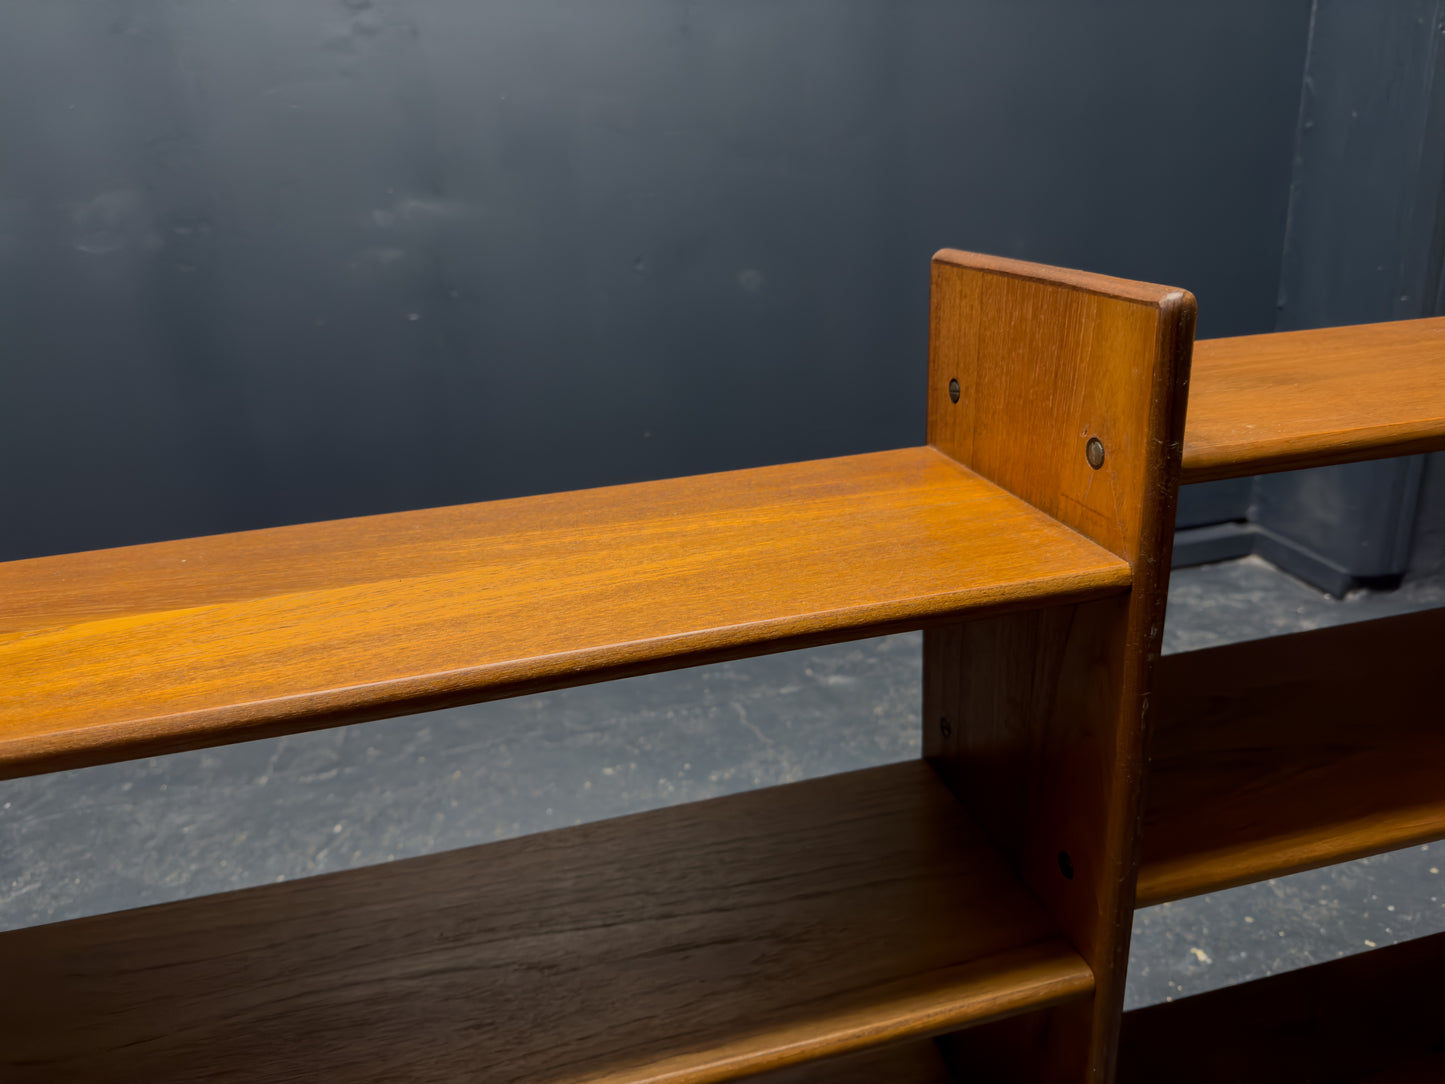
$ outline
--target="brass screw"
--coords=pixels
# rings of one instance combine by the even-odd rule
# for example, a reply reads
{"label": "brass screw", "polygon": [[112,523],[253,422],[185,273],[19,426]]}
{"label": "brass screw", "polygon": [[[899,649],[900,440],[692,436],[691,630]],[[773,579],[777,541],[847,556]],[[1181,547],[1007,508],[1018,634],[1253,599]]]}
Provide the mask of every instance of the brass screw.
{"label": "brass screw", "polygon": [[961,392],[960,384],[956,378],[950,380],[949,387],[949,395],[952,402],[956,404],[959,400]]}
{"label": "brass screw", "polygon": [[1091,468],[1097,470],[1101,468],[1105,459],[1105,449],[1098,437],[1090,437],[1086,445],[1086,458]]}
{"label": "brass screw", "polygon": [[939,723],[940,731],[944,739],[950,738],[952,733],[952,727],[948,717],[941,717]]}

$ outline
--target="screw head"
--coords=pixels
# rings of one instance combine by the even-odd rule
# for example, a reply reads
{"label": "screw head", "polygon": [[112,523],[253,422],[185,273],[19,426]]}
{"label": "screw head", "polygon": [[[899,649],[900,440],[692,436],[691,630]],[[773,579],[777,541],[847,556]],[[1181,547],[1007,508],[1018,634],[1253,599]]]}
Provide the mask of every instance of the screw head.
{"label": "screw head", "polygon": [[1086,445],[1086,458],[1091,468],[1097,470],[1101,468],[1105,459],[1105,449],[1098,437],[1090,437]]}
{"label": "screw head", "polygon": [[950,738],[952,733],[952,727],[950,721],[947,717],[941,717],[939,721],[939,726],[942,737],[946,739]]}
{"label": "screw head", "polygon": [[1058,865],[1063,876],[1067,879],[1073,879],[1074,875],[1074,867],[1070,856],[1067,851],[1060,851],[1058,855]]}
{"label": "screw head", "polygon": [[949,396],[951,401],[956,404],[959,400],[961,392],[961,386],[956,378],[949,381]]}

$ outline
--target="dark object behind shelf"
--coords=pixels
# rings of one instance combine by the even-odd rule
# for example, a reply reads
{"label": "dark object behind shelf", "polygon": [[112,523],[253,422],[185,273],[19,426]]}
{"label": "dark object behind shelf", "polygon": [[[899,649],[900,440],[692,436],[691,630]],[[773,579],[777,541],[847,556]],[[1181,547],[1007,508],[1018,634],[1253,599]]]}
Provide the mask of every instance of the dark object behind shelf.
{"label": "dark object behind shelf", "polygon": [[1388,590],[1398,585],[1410,563],[1422,480],[1428,476],[1435,487],[1445,484],[1445,471],[1426,471],[1427,456],[1414,456],[1276,474],[1182,488],[1173,559],[1174,568],[1209,563],[1255,554],[1338,598],[1357,586]]}
{"label": "dark object behind shelf", "polygon": [[1438,977],[1445,962],[1445,933],[1131,1012],[1124,1015],[1118,1081],[1122,1084],[1169,1081],[1173,1084],[1250,1084],[1288,1080],[1300,1084],[1343,1084],[1362,1081],[1438,1081],[1445,1076],[1445,986]]}
{"label": "dark object behind shelf", "polygon": [[[1413,318],[1442,313],[1442,267],[1445,257],[1445,67],[1438,45],[1445,9],[1440,0],[1409,0],[1389,5],[1320,0],[1314,4],[1279,289],[1278,331]],[[1182,489],[1174,562],[1176,566],[1228,559],[1253,552],[1333,595],[1357,586],[1394,587],[1411,563],[1411,544],[1424,461],[1417,456],[1261,476],[1250,491],[1233,481]],[[1387,361],[1382,361],[1380,379],[1388,379]]]}

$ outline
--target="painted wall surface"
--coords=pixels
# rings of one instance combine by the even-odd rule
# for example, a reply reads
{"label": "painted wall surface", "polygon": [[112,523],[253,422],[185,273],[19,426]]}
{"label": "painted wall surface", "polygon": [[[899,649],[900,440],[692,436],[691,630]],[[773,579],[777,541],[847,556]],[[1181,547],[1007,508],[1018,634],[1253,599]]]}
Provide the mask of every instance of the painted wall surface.
{"label": "painted wall surface", "polygon": [[1202,336],[1272,329],[1310,2],[1157,3],[971,0],[24,0],[7,6],[0,59],[0,559],[864,451],[922,441],[928,256],[941,245],[965,247],[1187,286],[1200,297]]}

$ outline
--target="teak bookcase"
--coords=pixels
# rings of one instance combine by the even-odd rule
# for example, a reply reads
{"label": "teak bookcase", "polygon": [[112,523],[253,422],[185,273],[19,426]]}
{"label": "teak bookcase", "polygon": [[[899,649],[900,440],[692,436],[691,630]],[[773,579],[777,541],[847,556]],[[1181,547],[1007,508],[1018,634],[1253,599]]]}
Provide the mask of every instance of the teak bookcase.
{"label": "teak bookcase", "polygon": [[[702,1084],[759,1074],[770,1084],[866,1081],[1243,1079],[1282,1056],[1271,1079],[1354,1079],[1445,1039],[1445,984],[1420,981],[1445,953],[1432,939],[1271,980],[1130,1014],[1120,1017],[1133,908],[1445,836],[1445,732],[1439,700],[1445,610],[1160,659],[1176,490],[1185,483],[1445,447],[1445,319],[1193,343],[1194,299],[1181,290],[945,250],[933,260],[927,446],[759,469],[14,562],[0,568],[0,774],[13,777],[256,738],[907,629],[924,629],[923,759],[379,866],[0,934],[0,1079],[17,1082],[271,1080]],[[1383,1039],[1344,1050],[1364,994],[1395,1009],[1377,1014]]]}

